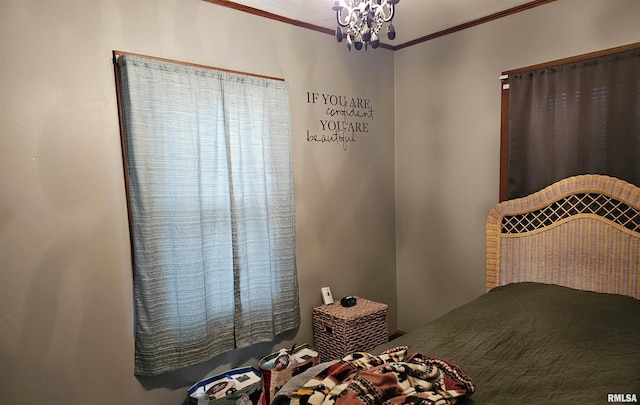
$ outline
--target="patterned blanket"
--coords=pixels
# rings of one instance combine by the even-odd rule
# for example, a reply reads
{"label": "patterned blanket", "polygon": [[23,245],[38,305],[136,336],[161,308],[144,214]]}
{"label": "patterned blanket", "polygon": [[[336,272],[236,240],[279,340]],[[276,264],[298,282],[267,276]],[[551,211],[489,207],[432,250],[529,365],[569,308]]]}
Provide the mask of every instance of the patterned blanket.
{"label": "patterned blanket", "polygon": [[401,346],[386,351],[378,356],[360,352],[349,355],[321,372],[292,394],[291,405],[338,405],[342,404],[355,405],[363,404],[370,405],[376,404],[391,405],[407,404],[436,405],[445,405],[454,404],[463,396],[472,394],[475,388],[471,379],[460,367],[446,360],[424,357],[419,353],[407,354],[407,346]]}

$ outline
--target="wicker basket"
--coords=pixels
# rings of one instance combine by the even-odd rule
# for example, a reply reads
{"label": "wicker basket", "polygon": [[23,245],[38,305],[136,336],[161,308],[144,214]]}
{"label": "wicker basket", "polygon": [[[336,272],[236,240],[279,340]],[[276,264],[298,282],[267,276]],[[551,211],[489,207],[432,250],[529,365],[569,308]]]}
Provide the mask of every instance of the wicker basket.
{"label": "wicker basket", "polygon": [[350,307],[344,307],[337,303],[315,307],[313,313],[314,343],[320,355],[320,361],[339,360],[350,353],[360,351],[369,351],[378,345],[388,341],[387,324],[386,320],[388,305],[357,297],[357,305]]}

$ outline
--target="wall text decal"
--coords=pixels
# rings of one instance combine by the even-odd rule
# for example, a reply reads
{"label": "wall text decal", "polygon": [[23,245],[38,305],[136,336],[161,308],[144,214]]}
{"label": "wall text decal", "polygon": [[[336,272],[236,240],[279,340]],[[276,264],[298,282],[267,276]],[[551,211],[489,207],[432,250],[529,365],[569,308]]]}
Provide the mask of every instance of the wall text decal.
{"label": "wall text decal", "polygon": [[357,97],[350,97],[333,94],[328,94],[313,92],[307,92],[307,103],[320,107],[321,114],[315,131],[307,130],[306,138],[308,142],[329,143],[334,143],[341,146],[345,152],[348,148],[348,144],[356,142],[358,134],[369,133],[370,124],[374,116],[374,110],[370,99]]}

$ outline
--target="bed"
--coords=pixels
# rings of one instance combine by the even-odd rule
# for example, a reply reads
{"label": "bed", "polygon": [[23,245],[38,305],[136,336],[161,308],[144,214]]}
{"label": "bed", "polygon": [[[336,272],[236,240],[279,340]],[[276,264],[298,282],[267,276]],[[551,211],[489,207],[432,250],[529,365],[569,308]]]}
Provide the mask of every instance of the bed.
{"label": "bed", "polygon": [[[640,401],[640,188],[618,179],[600,175],[582,175],[565,179],[529,196],[497,204],[489,213],[486,225],[487,260],[487,292],[476,299],[427,324],[373,350],[373,356],[400,348],[432,358],[445,360],[462,370],[474,384],[463,395],[433,402],[467,404],[601,404]],[[341,363],[321,364],[285,386],[274,403],[315,403],[299,397],[305,386],[312,386],[327,376],[327,370]]]}

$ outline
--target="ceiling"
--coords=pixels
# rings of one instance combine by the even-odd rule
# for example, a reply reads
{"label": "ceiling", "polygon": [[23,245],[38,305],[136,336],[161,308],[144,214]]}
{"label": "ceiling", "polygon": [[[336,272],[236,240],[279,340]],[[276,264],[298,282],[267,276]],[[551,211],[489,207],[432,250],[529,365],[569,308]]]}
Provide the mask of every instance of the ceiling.
{"label": "ceiling", "polygon": [[[525,5],[533,6],[543,4],[553,0],[540,1],[520,0],[401,0],[396,7],[393,23],[396,29],[397,35],[395,41],[384,40],[389,45],[396,46],[431,35],[499,13],[512,9],[527,8]],[[336,28],[335,14],[331,9],[334,4],[334,0],[238,0],[228,1],[214,1],[222,5],[236,3],[283,17],[333,30]]]}

